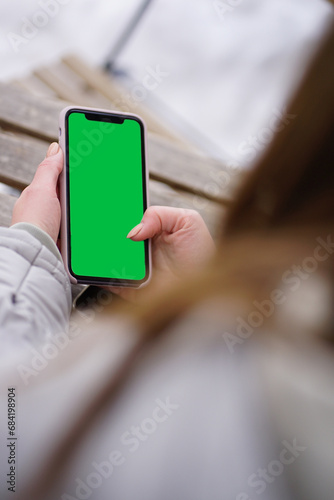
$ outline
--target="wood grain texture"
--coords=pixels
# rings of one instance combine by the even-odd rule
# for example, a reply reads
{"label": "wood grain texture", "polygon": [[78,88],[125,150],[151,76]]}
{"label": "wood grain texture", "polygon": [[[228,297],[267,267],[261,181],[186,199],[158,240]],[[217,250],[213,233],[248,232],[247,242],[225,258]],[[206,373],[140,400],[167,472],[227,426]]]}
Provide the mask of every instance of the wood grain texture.
{"label": "wood grain texture", "polygon": [[73,71],[86,81],[88,87],[95,90],[108,99],[110,103],[115,109],[123,111],[136,113],[143,117],[149,130],[168,138],[177,143],[184,148],[192,151],[196,148],[178,136],[168,128],[159,120],[141,103],[132,98],[128,91],[121,86],[107,74],[98,68],[94,68],[86,64],[81,58],[71,55],[63,58],[63,62]]}
{"label": "wood grain texture", "polygon": [[43,99],[14,87],[6,84],[0,83],[0,125],[4,128],[10,129],[16,132],[22,132],[49,142],[53,141],[58,139],[58,117],[59,113],[66,104],[65,102]]}
{"label": "wood grain texture", "polygon": [[43,141],[33,138],[19,136],[8,133],[0,133],[0,182],[4,183],[21,190],[31,183],[36,169],[45,156],[47,149],[47,144]]}
{"label": "wood grain texture", "polygon": [[58,75],[58,76],[66,86],[88,97],[91,101],[95,107],[110,108],[110,101],[97,90],[89,86],[85,80],[62,61],[59,61],[52,66],[51,70]]}
{"label": "wood grain texture", "polygon": [[31,74],[24,77],[22,77],[18,80],[11,81],[11,85],[15,85],[18,89],[25,90],[43,99],[53,99],[57,98],[57,97],[54,91],[35,76]]}
{"label": "wood grain texture", "polygon": [[80,105],[91,106],[92,104],[87,98],[85,103],[80,93],[76,92],[64,84],[60,77],[49,68],[39,68],[34,71],[34,76],[48,87],[53,91],[54,91],[56,96],[62,100],[71,102],[75,105]]}
{"label": "wood grain texture", "polygon": [[181,192],[161,182],[150,180],[149,189],[150,205],[162,205],[195,210],[201,214],[213,238],[216,239],[220,236],[224,217],[226,213],[226,209],[216,203],[193,194]]}
{"label": "wood grain texture", "polygon": [[[161,181],[169,185],[208,199],[229,203],[234,196],[235,191],[243,176],[237,171],[230,171],[218,162],[186,151],[153,134],[149,134],[148,139],[149,170],[152,179]],[[7,85],[0,84],[0,126],[18,132],[22,132],[34,137],[50,142],[58,139],[58,116],[60,111],[67,103],[59,101],[42,100],[37,97]]]}
{"label": "wood grain texture", "polygon": [[[67,101],[77,105],[89,107],[96,107],[101,106],[101,103],[97,101],[79,88],[72,85],[62,77],[57,70],[51,67],[52,68],[42,68],[34,71],[34,76],[51,89],[59,99]],[[105,101],[102,105],[106,105]]]}
{"label": "wood grain texture", "polygon": [[[37,167],[40,162],[45,156],[47,144],[43,141],[38,140],[34,138],[24,137],[2,132],[0,135],[0,181],[6,184],[19,189],[24,189],[32,180]],[[212,233],[216,233],[216,224],[220,217],[222,210],[219,205],[211,201],[183,191],[171,187],[163,183],[150,179],[149,187],[151,204],[171,206],[185,208],[195,209],[200,212]]]}
{"label": "wood grain texture", "polygon": [[179,148],[160,137],[151,135],[148,142],[148,156],[151,174],[156,180],[160,180],[170,185],[190,192],[215,201],[228,203],[233,200],[236,191],[243,177],[240,172],[228,169],[219,162],[201,155],[195,155]]}
{"label": "wood grain texture", "polygon": [[[37,95],[21,89],[19,84],[10,86],[0,83],[0,126],[4,129],[0,131],[0,182],[21,190],[31,182],[37,167],[44,157],[49,143],[58,140],[58,117],[61,110],[68,103],[53,99],[47,99],[39,95],[43,90],[43,82],[46,88],[51,88],[59,95],[63,78],[67,78],[66,73],[72,69],[63,67],[58,80],[52,81],[53,71],[35,75],[27,87],[33,85]],[[155,134],[148,134],[148,149],[150,176],[149,189],[151,205],[162,205],[194,209],[200,212],[214,238],[220,234],[225,211],[217,199],[228,203],[231,197],[231,187],[222,184],[224,167],[219,163],[186,151],[183,147],[176,146],[169,141]],[[12,211],[17,198],[8,194],[0,192],[0,226],[8,227],[11,222]],[[61,94],[63,98],[74,100],[75,94],[69,85]],[[83,290],[82,286],[72,286],[73,299]],[[99,94],[98,90],[91,88],[90,93],[95,99]],[[100,102],[106,102],[107,98],[100,93]],[[213,179],[218,186],[218,191],[211,186]],[[84,78],[79,84],[85,86]],[[82,77],[77,75],[78,80]]]}
{"label": "wood grain texture", "polygon": [[0,192],[0,226],[9,227],[9,226],[11,222],[12,211],[15,203],[17,199],[16,197],[3,193]]}

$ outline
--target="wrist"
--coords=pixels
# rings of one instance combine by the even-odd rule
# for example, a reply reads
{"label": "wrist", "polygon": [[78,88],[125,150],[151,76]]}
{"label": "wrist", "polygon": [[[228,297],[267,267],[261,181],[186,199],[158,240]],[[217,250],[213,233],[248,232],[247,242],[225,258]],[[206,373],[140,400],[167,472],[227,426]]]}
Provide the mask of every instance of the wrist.
{"label": "wrist", "polygon": [[34,224],[25,222],[20,222],[12,225],[10,228],[24,230],[28,232],[43,244],[47,248],[62,262],[62,258],[60,253],[54,241],[51,236],[38,226]]}

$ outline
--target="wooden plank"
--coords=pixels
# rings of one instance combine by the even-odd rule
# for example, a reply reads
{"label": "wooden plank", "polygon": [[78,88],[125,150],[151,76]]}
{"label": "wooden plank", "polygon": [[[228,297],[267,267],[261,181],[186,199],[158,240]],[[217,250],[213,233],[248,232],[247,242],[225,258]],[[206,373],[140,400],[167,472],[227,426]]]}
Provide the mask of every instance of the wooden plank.
{"label": "wooden plank", "polygon": [[25,188],[32,180],[36,168],[45,156],[47,149],[47,143],[36,139],[5,133],[0,133],[0,182],[21,190]]}
{"label": "wooden plank", "polygon": [[53,72],[57,74],[64,84],[72,89],[81,93],[82,94],[87,95],[94,104],[94,106],[108,109],[111,108],[111,104],[109,100],[94,88],[90,87],[85,80],[62,61],[59,61],[50,68]]}
{"label": "wooden plank", "polygon": [[40,98],[27,92],[18,90],[18,89],[6,84],[0,83],[0,125],[4,128],[8,128],[20,132],[27,133],[32,136],[50,142],[58,139],[58,117],[59,113],[66,103],[58,101],[53,101]]}
{"label": "wooden plank", "polygon": [[[24,189],[32,180],[37,167],[44,157],[46,152],[47,146],[45,142],[32,138],[12,135],[7,133],[0,133],[0,181],[6,184],[19,189]],[[220,217],[221,209],[217,204],[204,198],[200,198],[195,195],[176,190],[160,182],[151,180],[149,185],[151,204],[163,205],[195,209],[199,211],[207,223],[214,235],[216,222]]]}
{"label": "wooden plank", "polygon": [[67,85],[52,68],[42,68],[34,71],[35,78],[37,78],[47,86],[54,91],[58,98],[65,100],[79,106],[93,107],[97,105],[88,95],[82,92],[78,89],[71,88],[71,86]]}
{"label": "wooden plank", "polygon": [[186,208],[195,210],[201,214],[213,238],[216,239],[220,237],[222,230],[224,217],[226,213],[226,209],[214,202],[188,193],[181,192],[161,182],[150,180],[149,189],[150,205],[159,205],[170,206],[180,208]]}
{"label": "wooden plank", "polygon": [[217,202],[228,202],[233,200],[236,191],[242,179],[242,173],[229,170],[219,162],[200,155],[195,155],[185,151],[171,144],[167,141],[160,137],[151,135],[148,144],[148,156],[151,176],[155,179],[159,180],[177,188],[186,190]]}
{"label": "wooden plank", "polygon": [[11,222],[12,211],[17,198],[13,196],[0,192],[0,226],[9,227]]}
{"label": "wooden plank", "polygon": [[[22,189],[31,182],[35,166],[39,164],[44,157],[48,145],[43,141],[31,138],[19,137],[16,135],[5,133],[0,133],[0,181],[18,189]],[[174,169],[175,177],[180,171],[180,182],[176,182],[170,171],[170,184],[178,188],[183,186],[182,179],[186,180],[191,168],[191,163],[189,164],[187,156],[178,158],[177,151],[172,151],[175,156],[175,161],[171,163]],[[162,163],[166,154],[163,144],[160,150],[157,148],[158,160],[160,156]],[[159,181],[159,171],[157,176],[152,176]],[[150,164],[155,165],[155,161],[150,161]],[[200,185],[197,190],[200,192]],[[150,157],[153,153],[151,150]]]}
{"label": "wooden plank", "polygon": [[[224,213],[217,205],[207,200],[201,200],[202,202],[199,209],[197,204],[198,200],[190,195],[185,195],[163,184],[156,181],[150,181],[149,189],[150,203],[152,205],[160,205],[171,206],[179,208],[184,208],[197,209],[205,221],[213,237],[216,239],[220,232],[221,221]],[[0,226],[8,227],[10,225],[12,212],[15,203],[17,199],[16,197],[0,192]]]}
{"label": "wooden plank", "polygon": [[[153,134],[149,134],[148,141],[149,162],[150,174],[152,178],[166,183],[174,187],[214,200],[229,203],[233,198],[235,190],[242,178],[241,174],[237,172],[229,173],[223,165],[216,161],[199,155],[186,152],[181,148],[174,146]],[[29,94],[0,83],[0,124],[4,127],[14,130],[23,132],[46,141],[57,140],[58,132],[58,114],[66,103],[41,100]]]}
{"label": "wooden plank", "polygon": [[[160,205],[171,206],[179,208],[186,208],[195,209],[197,206],[196,200],[188,195],[180,195],[180,193],[168,187],[161,183],[154,181],[150,181],[150,205]],[[216,238],[219,236],[221,230],[224,214],[223,210],[218,208],[217,205],[207,200],[203,200],[207,202],[198,209],[206,223],[213,237]],[[13,196],[0,192],[0,226],[10,227],[12,211],[17,198]]]}
{"label": "wooden plank", "polygon": [[27,91],[39,97],[53,99],[57,97],[54,91],[46,85],[40,80],[32,74],[27,76],[11,82],[11,84],[16,85],[19,89]]}
{"label": "wooden plank", "polygon": [[147,125],[148,130],[157,134],[170,139],[171,141],[188,150],[193,151],[195,146],[182,139],[172,131],[167,128],[158,120],[140,103],[132,99],[127,97],[128,92],[124,89],[108,75],[99,68],[94,68],[88,65],[77,56],[72,55],[63,58],[63,62],[84,79],[89,87],[96,89],[99,93],[107,98],[114,107],[114,109],[136,113],[143,117]]}

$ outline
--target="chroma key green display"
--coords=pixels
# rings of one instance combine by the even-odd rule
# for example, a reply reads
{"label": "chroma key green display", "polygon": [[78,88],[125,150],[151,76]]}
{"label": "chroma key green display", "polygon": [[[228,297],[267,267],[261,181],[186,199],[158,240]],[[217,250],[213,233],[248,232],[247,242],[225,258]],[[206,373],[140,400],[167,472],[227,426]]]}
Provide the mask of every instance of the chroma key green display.
{"label": "chroma key green display", "polygon": [[69,250],[68,266],[71,273],[80,282],[99,280],[122,280],[131,286],[146,280],[148,273],[148,249],[147,242],[134,242],[126,238],[129,231],[141,221],[146,205],[145,157],[144,150],[144,129],[140,119],[115,114],[111,117],[106,114],[77,109],[69,111],[66,116],[67,158],[67,219]]}

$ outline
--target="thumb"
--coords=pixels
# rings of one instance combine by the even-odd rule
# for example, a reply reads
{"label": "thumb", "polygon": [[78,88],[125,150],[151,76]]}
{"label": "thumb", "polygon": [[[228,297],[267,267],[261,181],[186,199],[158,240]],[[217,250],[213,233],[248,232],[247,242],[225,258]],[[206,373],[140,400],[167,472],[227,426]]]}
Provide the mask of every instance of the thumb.
{"label": "thumb", "polygon": [[45,158],[38,167],[35,174],[33,181],[34,184],[47,189],[47,188],[56,189],[58,178],[63,168],[63,154],[61,149],[57,143],[52,143],[49,147]]}

